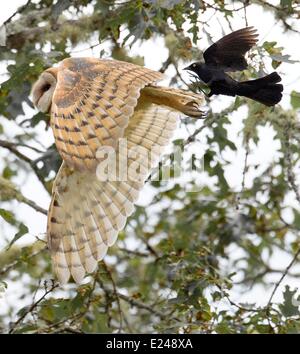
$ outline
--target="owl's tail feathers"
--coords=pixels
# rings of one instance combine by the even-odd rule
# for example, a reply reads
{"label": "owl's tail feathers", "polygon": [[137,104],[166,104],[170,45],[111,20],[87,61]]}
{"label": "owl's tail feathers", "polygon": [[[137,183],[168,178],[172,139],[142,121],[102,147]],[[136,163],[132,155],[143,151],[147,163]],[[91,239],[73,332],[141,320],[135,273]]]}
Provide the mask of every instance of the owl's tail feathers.
{"label": "owl's tail feathers", "polygon": [[48,244],[51,254],[54,270],[61,284],[67,283],[71,275],[77,284],[81,282],[86,273],[91,273],[96,269],[98,261],[103,259],[109,247],[115,243],[119,231],[124,228],[127,218],[133,211],[133,204],[136,200],[141,186],[138,182],[130,181],[99,181],[94,173],[74,171],[63,164],[57,176],[52,199],[48,215],[48,224],[47,228]]}
{"label": "owl's tail feathers", "polygon": [[188,116],[195,118],[201,118],[205,117],[204,112],[200,109],[204,102],[204,98],[199,94],[195,94],[190,91],[179,89],[148,85],[142,89],[141,94],[141,98],[156,104],[160,105],[164,105],[179,111]]}

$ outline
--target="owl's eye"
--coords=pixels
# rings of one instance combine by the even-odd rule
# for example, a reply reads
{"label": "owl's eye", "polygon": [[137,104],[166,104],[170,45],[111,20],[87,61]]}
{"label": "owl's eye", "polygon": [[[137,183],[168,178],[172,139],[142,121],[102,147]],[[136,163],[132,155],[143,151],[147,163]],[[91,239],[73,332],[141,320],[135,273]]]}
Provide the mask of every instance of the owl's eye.
{"label": "owl's eye", "polygon": [[45,92],[49,90],[51,86],[48,82],[47,84],[46,84],[42,87],[42,91]]}

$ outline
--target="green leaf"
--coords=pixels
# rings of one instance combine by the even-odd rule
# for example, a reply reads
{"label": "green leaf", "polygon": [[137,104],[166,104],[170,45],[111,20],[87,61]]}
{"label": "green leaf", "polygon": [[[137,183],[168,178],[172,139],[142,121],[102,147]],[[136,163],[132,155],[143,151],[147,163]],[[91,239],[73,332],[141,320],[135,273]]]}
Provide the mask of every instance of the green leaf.
{"label": "green leaf", "polygon": [[298,61],[290,59],[289,60],[290,56],[288,55],[283,55],[279,53],[277,54],[271,54],[270,56],[274,61],[279,62],[283,62],[291,64],[297,63]]}
{"label": "green leaf", "polygon": [[10,180],[11,178],[12,177],[17,175],[17,174],[16,170],[12,170],[9,166],[6,166],[3,171],[2,174],[3,178]]}
{"label": "green leaf", "polygon": [[0,216],[7,222],[12,225],[15,225],[16,221],[14,217],[13,213],[7,210],[0,208]]}
{"label": "green leaf", "polygon": [[7,248],[7,250],[18,240],[23,236],[23,235],[28,233],[28,227],[22,223],[20,223],[19,226],[19,230],[15,235],[12,240],[9,244]]}
{"label": "green leaf", "polygon": [[28,334],[34,332],[38,329],[37,326],[32,324],[28,325],[27,324],[23,326],[14,331],[15,334],[27,333]]}
{"label": "green leaf", "polygon": [[296,297],[297,289],[292,291],[291,291],[289,286],[286,286],[283,294],[284,298],[284,303],[280,305],[279,306],[280,309],[282,313],[285,317],[298,316],[299,316],[299,310],[298,308],[300,304],[300,296]]}
{"label": "green leaf", "polygon": [[290,102],[293,108],[295,109],[299,109],[300,107],[300,92],[294,91],[291,92],[291,94],[290,98],[291,96]]}
{"label": "green leaf", "polygon": [[39,112],[33,116],[30,120],[30,125],[31,127],[35,127],[37,125],[42,121],[46,123],[46,124],[49,122],[49,118],[45,113]]}
{"label": "green leaf", "polygon": [[274,52],[274,49],[277,43],[276,41],[272,41],[272,42],[265,41],[263,44],[263,48],[269,53],[270,53],[270,54]]}
{"label": "green leaf", "polygon": [[272,66],[275,70],[276,69],[281,65],[281,62],[280,61],[272,60]]}
{"label": "green leaf", "polygon": [[280,6],[283,7],[288,7],[290,10],[292,6],[292,0],[280,0]]}
{"label": "green leaf", "polygon": [[7,250],[19,239],[25,234],[28,233],[28,229],[27,226],[23,224],[23,223],[16,220],[12,212],[8,211],[4,209],[0,208],[0,216],[7,222],[11,225],[12,225],[18,228],[18,232],[14,235],[13,239],[12,239],[7,248]]}
{"label": "green leaf", "polygon": [[53,307],[52,306],[48,306],[44,305],[45,306],[42,306],[40,311],[39,314],[44,320],[49,321],[51,322],[55,320],[55,316]]}
{"label": "green leaf", "polygon": [[30,308],[30,305],[23,307],[17,312],[17,316],[21,317],[27,314]]}
{"label": "green leaf", "polygon": [[147,2],[154,5],[155,6],[163,8],[170,10],[176,5],[182,3],[182,0],[148,0]]}

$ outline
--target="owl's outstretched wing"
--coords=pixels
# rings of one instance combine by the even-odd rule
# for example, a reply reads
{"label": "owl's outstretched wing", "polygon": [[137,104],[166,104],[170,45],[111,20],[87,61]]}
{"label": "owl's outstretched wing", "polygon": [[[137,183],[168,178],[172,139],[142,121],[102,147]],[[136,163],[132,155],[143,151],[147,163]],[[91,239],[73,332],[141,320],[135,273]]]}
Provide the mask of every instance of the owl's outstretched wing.
{"label": "owl's outstretched wing", "polygon": [[142,88],[161,79],[163,74],[130,63],[108,60],[103,60],[91,58],[69,58],[62,61],[57,70],[57,82],[52,101],[51,112],[51,126],[53,130],[57,148],[63,159],[69,167],[73,167],[78,170],[93,170],[97,167],[96,151],[101,146],[116,146],[118,138],[122,137],[129,120],[133,113]]}
{"label": "owl's outstretched wing", "polygon": [[[81,282],[86,273],[94,271],[97,265],[97,261],[101,260],[105,255],[109,246],[113,245],[117,238],[118,233],[124,226],[128,217],[133,211],[133,206],[143,185],[153,166],[155,166],[164,146],[168,144],[176,127],[179,113],[166,106],[160,106],[141,99],[124,133],[126,140],[126,146],[117,147],[117,162],[122,166],[116,168],[117,172],[127,172],[118,180],[110,180],[110,174],[107,181],[100,181],[94,172],[88,171],[81,171],[70,169],[64,162],[57,176],[53,189],[53,195],[48,217],[48,242],[52,257],[54,268],[61,284],[66,283],[71,275],[77,283]],[[125,161],[125,166],[119,161]]]}

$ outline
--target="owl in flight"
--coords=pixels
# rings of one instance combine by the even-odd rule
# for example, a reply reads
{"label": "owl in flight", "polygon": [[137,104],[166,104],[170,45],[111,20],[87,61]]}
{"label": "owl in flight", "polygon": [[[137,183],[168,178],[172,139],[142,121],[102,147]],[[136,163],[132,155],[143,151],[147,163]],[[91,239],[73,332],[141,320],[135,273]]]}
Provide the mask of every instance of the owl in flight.
{"label": "owl in flight", "polygon": [[[119,231],[124,228],[127,217],[133,212],[134,204],[146,179],[157,162],[164,146],[168,144],[177,125],[177,120],[181,113],[188,116],[198,118],[202,116],[201,109],[202,97],[188,91],[158,86],[155,83],[164,77],[161,73],[126,62],[88,58],[69,58],[60,62],[58,66],[45,70],[34,85],[32,91],[32,101],[41,112],[50,112],[50,122],[54,135],[56,146],[63,160],[53,185],[52,198],[48,213],[47,230],[47,238],[54,270],[61,284],[67,283],[71,275],[76,282],[80,283],[86,274],[95,271],[99,260],[103,259],[109,247],[115,243]],[[127,172],[118,178],[100,178],[98,172],[103,172],[101,167],[105,160],[102,151],[105,147],[116,153],[116,165],[121,165],[120,161],[126,161],[125,166],[116,168],[117,172]],[[118,142],[125,138],[126,144],[121,148]]]}

